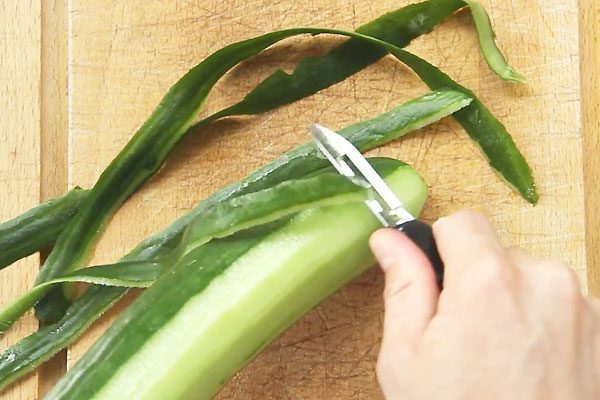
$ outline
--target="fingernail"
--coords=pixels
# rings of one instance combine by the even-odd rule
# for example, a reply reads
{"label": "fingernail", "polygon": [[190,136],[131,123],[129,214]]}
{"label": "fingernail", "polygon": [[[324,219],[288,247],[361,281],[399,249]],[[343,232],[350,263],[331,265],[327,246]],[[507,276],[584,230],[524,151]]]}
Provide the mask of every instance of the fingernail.
{"label": "fingernail", "polygon": [[378,231],[372,235],[370,242],[371,248],[381,268],[385,271],[388,269],[397,261],[398,257],[397,252],[394,246],[389,242],[387,232],[383,231]]}

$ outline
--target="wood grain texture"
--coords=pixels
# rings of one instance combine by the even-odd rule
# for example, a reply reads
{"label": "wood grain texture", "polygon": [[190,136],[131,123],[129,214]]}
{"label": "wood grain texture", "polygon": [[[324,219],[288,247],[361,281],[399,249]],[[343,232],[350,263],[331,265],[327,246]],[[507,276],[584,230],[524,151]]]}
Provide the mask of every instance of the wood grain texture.
{"label": "wood grain texture", "polygon": [[[540,256],[560,258],[575,268],[585,289],[586,281],[580,108],[578,30],[578,12],[576,0],[530,0],[514,3],[485,1],[497,30],[499,42],[512,64],[530,79],[525,87],[503,83],[489,71],[479,53],[469,13],[461,13],[410,47],[474,90],[508,128],[533,166],[542,198],[537,208],[527,205],[500,182],[458,125],[448,120],[374,153],[396,156],[413,164],[424,174],[432,190],[424,217],[430,220],[464,207],[481,208],[491,217],[504,243],[524,246]],[[175,80],[204,57],[228,43],[276,29],[294,26],[330,26],[350,29],[409,2],[392,0],[378,1],[189,1],[167,2],[133,0],[93,1],[73,0],[71,13],[71,105],[69,185],[91,186],[107,163],[113,158]],[[293,146],[308,140],[306,125],[316,121],[337,128],[380,113],[425,91],[420,81],[393,59],[386,59],[344,82],[302,101],[262,116],[218,123],[180,145],[163,170],[119,211],[98,247],[93,263],[113,261],[149,233],[158,229],[221,186],[239,178]],[[372,270],[318,307],[275,342],[225,388],[220,398],[250,399],[283,398],[373,399],[379,396],[374,372],[381,327],[381,275]],[[278,65],[289,69],[304,55],[321,53],[340,40],[306,37],[286,41],[229,74],[210,97],[203,115],[231,104]],[[69,363],[77,360],[106,326],[109,317],[69,351]]]}
{"label": "wood grain texture", "polygon": [[[0,194],[0,221],[15,216],[39,203],[40,197],[40,50],[41,15],[40,1],[10,1],[0,1]],[[12,299],[32,285],[39,265],[39,257],[34,255],[20,261],[0,272],[0,306],[4,306]],[[14,385],[0,396],[1,400],[30,400],[37,397],[37,376],[34,374]],[[29,313],[25,318],[21,319],[7,334],[0,339],[0,352],[23,336],[37,329],[37,320]]]}
{"label": "wood grain texture", "polygon": [[[75,185],[89,187],[149,114],[172,83],[208,54],[231,42],[281,28],[304,25],[351,29],[410,1],[322,0],[293,1],[141,0],[78,0],[10,1],[0,2],[0,188],[5,194],[0,201],[0,220],[19,214],[39,201]],[[486,1],[501,46],[512,65],[530,79],[525,87],[503,83],[488,70],[479,53],[469,13],[460,13],[409,47],[473,89],[507,127],[534,168],[541,196],[538,207],[528,206],[501,183],[457,124],[447,120],[373,153],[394,156],[414,164],[432,188],[424,217],[430,220],[464,207],[482,208],[492,219],[504,243],[519,245],[541,256],[561,259],[575,267],[585,292],[589,283],[584,261],[589,260],[590,292],[600,294],[599,223],[598,160],[598,62],[594,50],[598,48],[599,7],[595,0],[581,0],[581,27],[579,33],[577,0],[529,0],[508,2]],[[169,223],[216,189],[239,178],[293,146],[307,140],[306,125],[317,121],[336,128],[376,115],[426,90],[414,75],[388,57],[354,77],[305,100],[261,116],[217,123],[179,146],[164,169],[119,211],[98,247],[93,263],[114,261],[144,237]],[[219,397],[225,399],[379,399],[374,369],[380,338],[382,277],[373,269],[320,305],[291,328],[230,382]],[[306,37],[288,40],[230,73],[210,96],[202,116],[235,102],[263,77],[281,65],[288,71],[303,55],[323,53],[339,39]],[[38,257],[31,257],[0,273],[2,305],[33,282]],[[113,311],[68,351],[71,364],[94,342],[114,316]],[[38,390],[37,377],[30,377],[0,396],[2,400],[34,399]],[[0,349],[35,328],[36,322],[29,316],[0,341]],[[580,88],[578,37],[581,33],[582,83]],[[584,216],[583,168],[586,172],[587,212]],[[68,49],[60,37],[68,21]],[[68,166],[68,175],[60,172],[65,162]],[[63,89],[69,79],[68,99]],[[586,256],[585,219],[588,223]],[[60,131],[68,127],[68,140]],[[68,104],[68,116],[60,111]]]}
{"label": "wood grain texture", "polygon": [[[67,178],[68,174],[67,157],[68,150],[67,141],[68,113],[67,101],[68,87],[68,65],[67,61],[68,27],[68,0],[42,0],[41,6],[41,133],[40,172],[41,176],[40,191],[41,201],[45,201],[60,195],[67,191]],[[53,386],[66,370],[66,351],[62,351],[39,368],[38,394],[40,398]],[[49,249],[41,252],[41,263],[45,262]]]}
{"label": "wood grain texture", "polygon": [[600,2],[593,0],[581,0],[580,7],[581,89],[582,95],[584,165],[586,221],[586,236],[588,253],[587,262],[588,267],[589,291],[591,295],[600,296],[600,228],[600,157],[600,105]]}

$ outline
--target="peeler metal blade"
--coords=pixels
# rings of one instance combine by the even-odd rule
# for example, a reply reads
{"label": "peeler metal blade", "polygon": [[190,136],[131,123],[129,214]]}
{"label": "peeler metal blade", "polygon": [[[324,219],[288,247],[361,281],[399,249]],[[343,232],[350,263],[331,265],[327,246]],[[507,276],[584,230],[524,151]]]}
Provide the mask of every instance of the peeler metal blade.
{"label": "peeler metal blade", "polygon": [[415,219],[406,209],[403,204],[355,146],[341,135],[334,131],[319,124],[314,124],[309,128],[318,148],[327,158],[340,174],[346,176],[358,185],[372,189],[377,195],[365,202],[384,225],[392,227]]}

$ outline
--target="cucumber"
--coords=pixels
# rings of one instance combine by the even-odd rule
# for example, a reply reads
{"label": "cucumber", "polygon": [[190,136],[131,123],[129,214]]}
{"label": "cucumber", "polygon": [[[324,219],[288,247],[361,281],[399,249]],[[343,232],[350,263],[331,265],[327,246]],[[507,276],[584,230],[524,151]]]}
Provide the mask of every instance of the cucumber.
{"label": "cucumber", "polygon": [[[219,190],[161,231],[150,236],[122,258],[121,262],[160,260],[181,244],[183,233],[193,221],[204,219],[213,207],[259,191],[266,190],[284,182],[296,179],[301,179],[330,164],[323,158],[319,158],[314,145],[307,144],[289,151],[246,177]],[[127,292],[127,288],[91,286],[70,307],[64,317],[57,323],[48,325],[0,352],[0,392],[17,379],[35,369],[43,362],[72,343],[97,319],[110,308]],[[345,128],[339,131],[364,152],[378,145],[382,145],[449,114],[469,104],[470,99],[462,93],[440,90],[409,101],[375,118]],[[10,323],[3,325],[0,320],[0,330],[7,329]],[[9,319],[13,320],[19,316],[12,314]],[[190,230],[195,232],[195,227]]]}
{"label": "cucumber", "polygon": [[[343,285],[370,267],[374,261],[367,244],[369,235],[380,225],[361,200],[355,199],[339,204],[307,209],[277,222],[253,228],[191,249],[173,268],[137,299],[59,382],[48,395],[46,399],[162,399],[211,398],[234,374],[263,348],[301,316]],[[399,163],[397,168],[389,172],[385,179],[413,213],[419,213],[426,196],[426,188],[422,179],[414,169]]]}

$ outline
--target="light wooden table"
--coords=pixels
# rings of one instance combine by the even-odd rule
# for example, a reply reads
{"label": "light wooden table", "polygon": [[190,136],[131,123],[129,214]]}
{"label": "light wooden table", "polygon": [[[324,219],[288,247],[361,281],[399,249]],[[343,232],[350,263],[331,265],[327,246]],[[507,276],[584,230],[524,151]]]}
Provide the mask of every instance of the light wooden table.
{"label": "light wooden table", "polygon": [[[0,7],[0,221],[15,215],[78,184],[88,188],[177,78],[199,60],[227,43],[283,27],[307,25],[353,28],[408,1],[389,0],[374,2],[366,0],[250,1],[34,0],[3,0]],[[534,168],[542,197],[538,207],[530,207],[506,189],[487,166],[461,129],[450,120],[376,152],[398,157],[415,165],[431,185],[431,196],[424,217],[429,220],[463,207],[481,207],[490,215],[504,242],[529,248],[538,255],[563,259],[575,267],[585,292],[600,295],[600,193],[599,90],[600,66],[596,51],[599,47],[600,2],[593,0],[577,0],[527,0],[512,2],[486,0],[501,45],[512,65],[530,78],[527,87],[502,83],[488,71],[478,51],[468,15],[461,13],[410,47],[473,89],[506,125]],[[118,212],[91,262],[113,261],[142,238],[161,227],[215,189],[239,177],[306,138],[306,124],[316,121],[339,127],[379,113],[424,91],[423,86],[400,65],[387,59],[352,78],[310,98],[240,124],[224,123],[178,148],[165,169]],[[267,350],[226,388],[222,398],[374,398],[378,394],[373,372],[379,338],[381,277],[374,271],[360,278],[299,322]],[[290,41],[229,75],[207,102],[207,113],[230,103],[277,66],[291,67],[303,54],[323,51],[333,40],[304,38]],[[40,260],[36,254],[0,272],[0,306],[32,284]],[[0,396],[12,400],[33,399],[44,393],[67,362],[64,356]],[[107,317],[69,351],[68,363],[74,362],[111,321]],[[26,317],[0,343],[0,350],[38,327],[32,316]],[[233,163],[227,157],[239,151]],[[226,129],[230,136],[217,135]]]}

